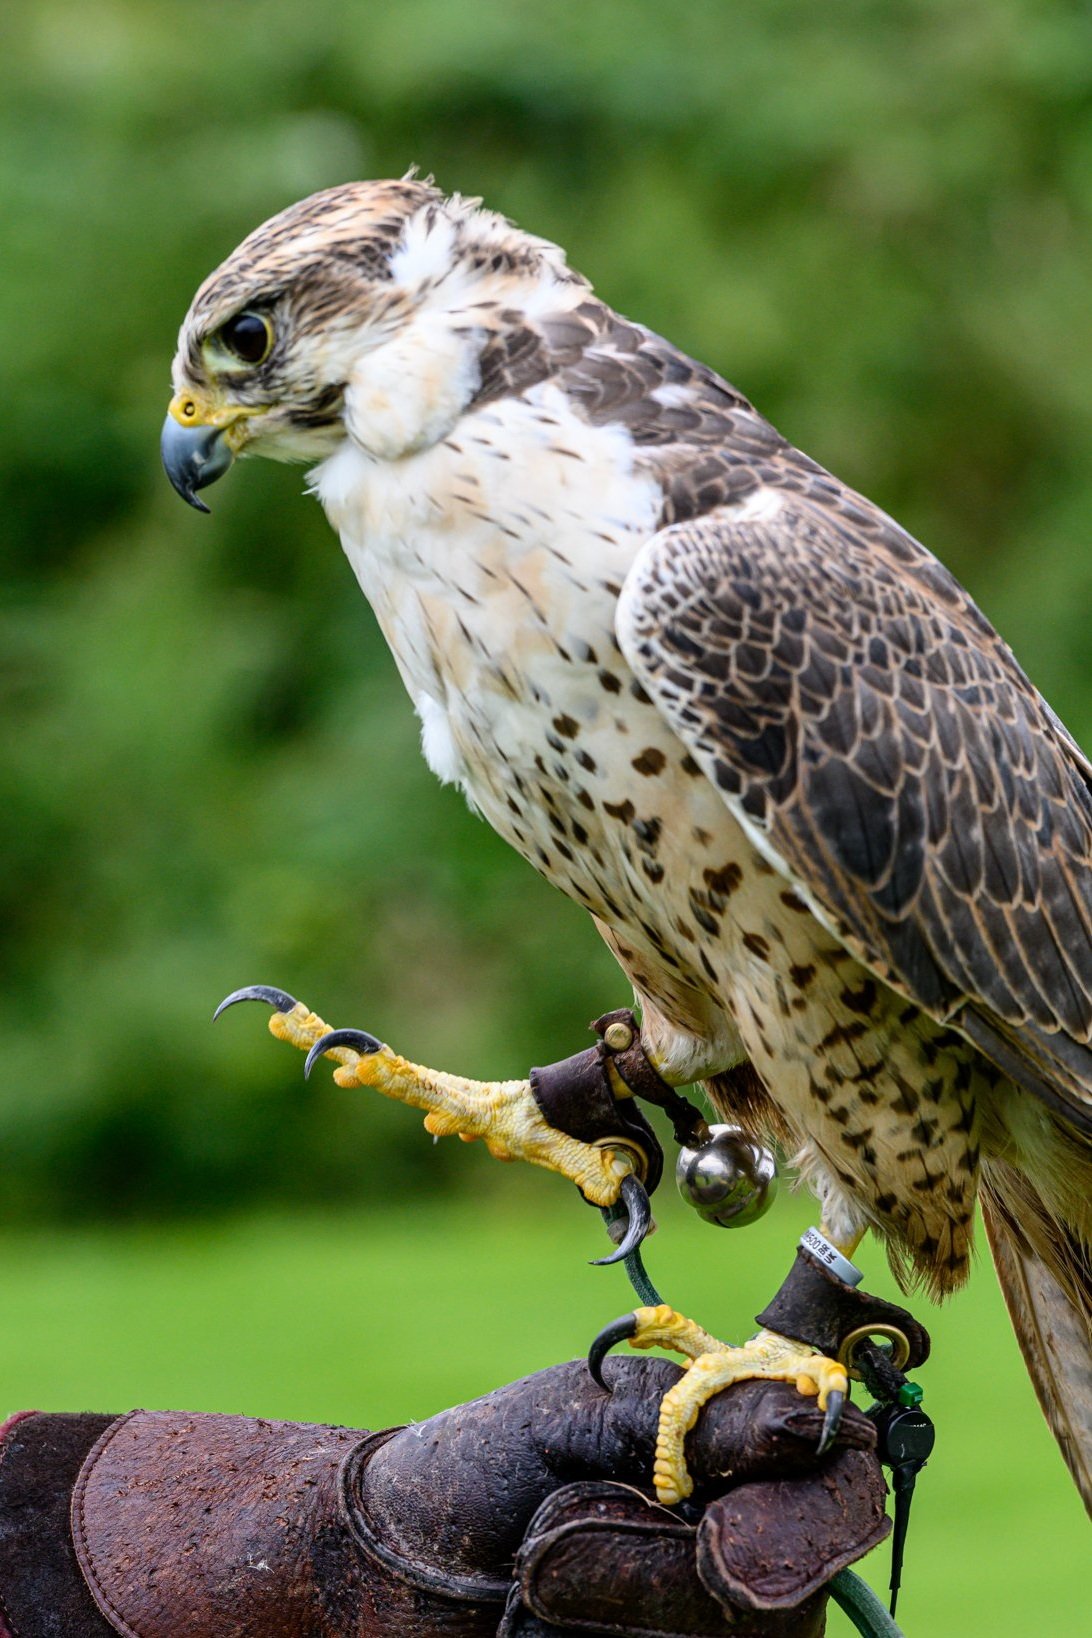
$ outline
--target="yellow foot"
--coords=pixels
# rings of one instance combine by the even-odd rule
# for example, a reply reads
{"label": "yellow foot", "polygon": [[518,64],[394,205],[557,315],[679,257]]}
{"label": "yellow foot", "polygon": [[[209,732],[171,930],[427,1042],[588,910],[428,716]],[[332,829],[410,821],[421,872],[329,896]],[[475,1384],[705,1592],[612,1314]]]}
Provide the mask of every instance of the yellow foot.
{"label": "yellow foot", "polygon": [[696,1423],[702,1408],[723,1389],[744,1380],[763,1379],[793,1383],[801,1394],[815,1396],[825,1415],[818,1451],[825,1452],[836,1435],[849,1386],[845,1367],[802,1344],[764,1329],[742,1347],[730,1347],[666,1305],[642,1308],[613,1322],[598,1334],[589,1353],[589,1367],[595,1380],[606,1387],[601,1371],[603,1358],[615,1343],[626,1339],[636,1349],[662,1347],[682,1354],[689,1360],[683,1374],[661,1402],[654,1468],[654,1484],[659,1501],[672,1506],[692,1494],[693,1484],[685,1465],[685,1439]]}
{"label": "yellow foot", "polygon": [[[333,1079],[342,1087],[366,1086],[390,1098],[427,1111],[424,1126],[434,1136],[456,1135],[465,1141],[483,1140],[492,1156],[504,1160],[522,1160],[560,1173],[573,1181],[592,1204],[609,1207],[623,1194],[630,1209],[632,1230],[637,1189],[638,1156],[622,1144],[586,1144],[548,1125],[535,1102],[529,1080],[477,1081],[437,1071],[407,1061],[366,1031],[332,1029],[316,1014],[284,992],[265,986],[250,986],[227,997],[214,1016],[241,1000],[260,1000],[275,1008],[268,1025],[272,1034],[308,1053],[307,1073],[319,1055],[339,1063]],[[645,1196],[644,1229],[648,1227],[647,1200]],[[634,1190],[622,1184],[632,1177]]]}

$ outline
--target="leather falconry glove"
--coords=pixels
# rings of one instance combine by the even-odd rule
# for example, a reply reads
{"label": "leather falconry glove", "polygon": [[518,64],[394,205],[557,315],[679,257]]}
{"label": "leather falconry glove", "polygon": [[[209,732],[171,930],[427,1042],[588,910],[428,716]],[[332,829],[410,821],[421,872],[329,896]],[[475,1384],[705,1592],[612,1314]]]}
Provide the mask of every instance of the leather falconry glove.
{"label": "leather falconry glove", "polygon": [[375,1432],[220,1415],[135,1411],[123,1416],[26,1412],[10,1419],[0,1436],[0,1635],[4,1638],[470,1638],[560,1638],[571,1633],[660,1638],[820,1638],[830,1578],[888,1533],[873,1424],[849,1406],[832,1450],[815,1452],[823,1414],[785,1384],[746,1381],[712,1402],[687,1445],[696,1491],[687,1504],[668,1510],[646,1492],[660,1400],[679,1372],[667,1360],[618,1358],[606,1364],[609,1393],[594,1383],[583,1361],[559,1365],[407,1428]]}

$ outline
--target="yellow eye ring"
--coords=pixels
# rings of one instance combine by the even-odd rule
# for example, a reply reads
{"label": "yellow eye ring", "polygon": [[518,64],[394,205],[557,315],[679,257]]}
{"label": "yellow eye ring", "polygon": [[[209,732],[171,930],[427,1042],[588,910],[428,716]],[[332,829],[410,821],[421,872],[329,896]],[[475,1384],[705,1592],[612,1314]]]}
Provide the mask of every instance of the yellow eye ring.
{"label": "yellow eye ring", "polygon": [[274,342],[274,332],[272,324],[265,314],[252,311],[243,311],[228,319],[220,328],[216,335],[216,342],[228,355],[249,367],[257,367],[270,355]]}

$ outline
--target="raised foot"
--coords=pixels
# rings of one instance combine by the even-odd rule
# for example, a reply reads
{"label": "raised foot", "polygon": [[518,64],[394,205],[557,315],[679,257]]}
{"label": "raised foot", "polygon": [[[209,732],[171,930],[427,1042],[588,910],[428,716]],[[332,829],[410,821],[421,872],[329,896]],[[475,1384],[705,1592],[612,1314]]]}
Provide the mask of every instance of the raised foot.
{"label": "raised foot", "polygon": [[621,1193],[630,1207],[630,1232],[609,1260],[613,1262],[631,1251],[648,1225],[647,1204],[641,1213],[633,1154],[620,1145],[584,1143],[548,1125],[535,1101],[529,1080],[478,1081],[436,1071],[404,1059],[372,1035],[360,1030],[332,1030],[319,1016],[285,992],[266,986],[252,986],[229,994],[214,1016],[240,1001],[259,1000],[275,1008],[268,1027],[273,1035],[307,1053],[307,1074],[320,1055],[337,1062],[334,1079],[341,1087],[365,1086],[389,1098],[426,1110],[425,1127],[434,1136],[456,1135],[465,1141],[482,1140],[492,1155],[503,1160],[522,1160],[560,1173],[573,1181],[589,1201],[601,1207],[613,1205]]}
{"label": "raised foot", "polygon": [[818,1451],[825,1452],[837,1434],[848,1390],[847,1372],[841,1364],[815,1352],[806,1345],[765,1329],[739,1348],[723,1343],[670,1307],[644,1307],[611,1323],[598,1335],[589,1353],[589,1369],[603,1387],[602,1362],[609,1348],[623,1339],[639,1350],[660,1347],[682,1354],[688,1361],[683,1374],[661,1402],[653,1475],[657,1498],[665,1505],[674,1505],[693,1493],[693,1483],[686,1468],[685,1439],[697,1422],[701,1409],[722,1390],[744,1380],[763,1379],[793,1383],[801,1394],[815,1396],[825,1415]]}

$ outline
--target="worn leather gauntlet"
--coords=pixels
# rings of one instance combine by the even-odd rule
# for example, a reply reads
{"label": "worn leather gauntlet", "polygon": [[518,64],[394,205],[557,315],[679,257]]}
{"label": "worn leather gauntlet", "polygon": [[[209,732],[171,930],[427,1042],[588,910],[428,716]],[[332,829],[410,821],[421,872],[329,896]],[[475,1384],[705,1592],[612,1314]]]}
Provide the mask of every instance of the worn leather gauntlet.
{"label": "worn leather gauntlet", "polygon": [[709,1405],[688,1443],[688,1461],[699,1486],[689,1504],[669,1512],[647,1496],[659,1401],[678,1373],[665,1359],[613,1361],[609,1396],[593,1385],[583,1361],[557,1366],[412,1427],[374,1432],[228,1416],[137,1411],[121,1417],[24,1413],[6,1423],[0,1445],[0,1638],[432,1638],[558,1638],[573,1633],[670,1638],[819,1638],[830,1577],[885,1536],[884,1487],[869,1421],[850,1408],[834,1451],[820,1460],[814,1453],[822,1418],[815,1405],[779,1383],[747,1382]]}

